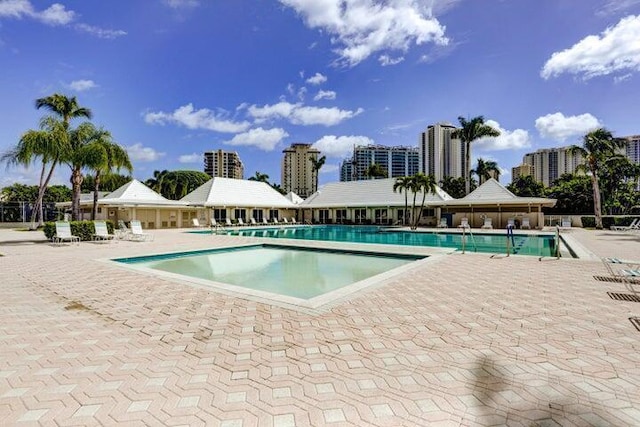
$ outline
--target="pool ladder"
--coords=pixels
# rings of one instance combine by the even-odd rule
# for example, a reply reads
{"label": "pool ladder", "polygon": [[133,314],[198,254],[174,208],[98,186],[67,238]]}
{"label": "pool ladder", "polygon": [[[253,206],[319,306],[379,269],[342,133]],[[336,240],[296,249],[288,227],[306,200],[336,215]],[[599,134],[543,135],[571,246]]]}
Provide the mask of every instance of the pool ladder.
{"label": "pool ladder", "polygon": [[462,240],[462,253],[465,254],[466,240],[466,236],[467,230],[473,244],[474,252],[477,252],[477,247],[474,236],[472,232],[470,227],[463,227]]}

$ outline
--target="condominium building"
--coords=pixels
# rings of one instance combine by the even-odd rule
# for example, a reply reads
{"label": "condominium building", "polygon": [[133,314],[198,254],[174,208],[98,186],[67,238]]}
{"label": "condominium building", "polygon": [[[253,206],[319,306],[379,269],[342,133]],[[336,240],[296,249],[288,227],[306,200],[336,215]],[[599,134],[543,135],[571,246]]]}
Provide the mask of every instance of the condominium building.
{"label": "condominium building", "polygon": [[317,191],[318,183],[318,171],[314,169],[311,158],[317,160],[320,154],[319,150],[312,148],[311,144],[299,143],[294,143],[290,147],[283,150],[284,156],[282,162],[282,178],[281,183],[283,189],[286,193],[293,192],[302,198],[306,198]]}
{"label": "condominium building", "polygon": [[244,173],[244,167],[242,162],[239,157],[237,152],[231,152],[220,150],[216,150],[214,151],[208,151],[204,153],[204,172],[213,177],[219,177],[237,179],[243,179]]}
{"label": "condominium building", "polygon": [[636,135],[632,136],[624,137],[627,142],[625,149],[625,153],[628,158],[632,162],[636,164],[640,164],[640,135]]}
{"label": "condominium building", "polygon": [[444,177],[449,176],[456,178],[464,177],[469,175],[470,166],[465,164],[465,146],[459,138],[453,138],[452,134],[457,128],[451,124],[445,123],[438,123],[434,125],[429,125],[426,131],[420,134],[418,143],[419,147],[419,170],[424,173],[433,175],[437,182],[441,181]]}
{"label": "condominium building", "polygon": [[570,147],[561,147],[557,148],[540,149],[533,153],[525,154],[523,158],[523,164],[534,167],[532,173],[536,181],[543,183],[545,186],[549,186],[562,175],[566,173],[574,173],[578,165],[583,164],[583,158],[580,153],[570,153]]}
{"label": "condominium building", "polygon": [[344,160],[341,165],[340,174],[340,181],[354,181],[370,179],[367,175],[368,169],[374,164],[379,165],[381,169],[386,170],[388,178],[415,175],[419,170],[419,152],[417,147],[392,146],[374,145],[366,146],[355,146],[353,156],[349,159]]}
{"label": "condominium building", "polygon": [[535,176],[534,170],[534,166],[527,164],[522,164],[520,165],[512,168],[512,180],[515,180],[514,181],[520,177],[531,176]]}

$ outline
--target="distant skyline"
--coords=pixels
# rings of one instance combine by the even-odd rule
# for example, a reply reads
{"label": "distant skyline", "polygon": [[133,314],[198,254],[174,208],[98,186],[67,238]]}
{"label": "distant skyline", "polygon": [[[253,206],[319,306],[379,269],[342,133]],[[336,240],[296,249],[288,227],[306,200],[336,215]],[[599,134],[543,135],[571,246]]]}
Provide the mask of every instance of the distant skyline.
{"label": "distant skyline", "polygon": [[[257,171],[268,174],[271,182],[280,183],[282,151],[293,143],[311,143],[328,158],[320,174],[320,185],[339,180],[339,166],[357,144],[417,146],[419,134],[431,124],[442,122],[457,124],[457,116],[483,116],[503,133],[500,137],[472,144],[472,167],[477,157],[496,161],[502,169],[501,183],[511,182],[511,168],[521,163],[524,154],[543,148],[580,144],[582,135],[596,127],[605,126],[617,136],[640,134],[636,100],[640,91],[640,0],[542,0],[538,1],[404,0],[261,0],[208,1],[202,0],[132,0],[116,2],[0,0],[0,153],[12,148],[26,130],[36,128],[45,112],[34,109],[34,100],[57,92],[78,97],[80,105],[93,109],[93,123],[112,132],[114,139],[128,150],[134,165],[134,176],[142,181],[151,177],[154,170],[204,169],[203,152],[220,149],[239,152],[247,179]],[[37,183],[38,170],[0,166],[0,187],[16,183]],[[53,184],[68,184],[69,167],[59,165]]]}

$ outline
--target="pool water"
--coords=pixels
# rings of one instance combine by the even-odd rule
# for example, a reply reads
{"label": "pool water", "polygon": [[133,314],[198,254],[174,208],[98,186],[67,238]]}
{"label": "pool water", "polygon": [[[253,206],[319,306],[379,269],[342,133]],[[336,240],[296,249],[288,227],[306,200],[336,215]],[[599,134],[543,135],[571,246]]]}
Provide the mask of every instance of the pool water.
{"label": "pool water", "polygon": [[[413,232],[373,226],[305,226],[301,227],[290,227],[254,229],[250,228],[228,231],[228,235],[314,240],[383,244],[411,246],[423,246],[462,249],[462,234],[441,231],[437,232]],[[515,234],[512,243],[510,242],[511,253],[520,255],[555,256],[555,243],[553,235],[537,235]],[[504,233],[479,233],[472,236],[467,235],[465,239],[465,247],[467,251],[473,252],[496,253],[506,253],[507,238],[505,229]],[[201,231],[196,233],[210,233],[210,231]]]}
{"label": "pool water", "polygon": [[256,245],[246,247],[187,252],[140,257],[115,259],[114,261],[134,266],[139,269],[165,272],[207,281],[216,282],[303,299],[309,299],[369,278],[407,264],[424,257],[400,255],[373,254],[358,252],[335,251],[267,245]]}

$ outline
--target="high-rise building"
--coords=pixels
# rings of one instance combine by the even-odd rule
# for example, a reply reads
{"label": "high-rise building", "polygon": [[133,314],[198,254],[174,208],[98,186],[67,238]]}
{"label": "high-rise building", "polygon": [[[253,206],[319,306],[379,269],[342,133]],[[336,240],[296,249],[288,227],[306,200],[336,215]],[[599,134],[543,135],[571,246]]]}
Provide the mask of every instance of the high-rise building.
{"label": "high-rise building", "polygon": [[208,151],[204,153],[204,172],[213,177],[220,177],[238,179],[243,179],[244,173],[244,167],[242,162],[239,157],[237,152],[231,152],[220,150],[216,150],[214,151]]}
{"label": "high-rise building", "polygon": [[449,176],[456,178],[464,177],[469,175],[470,166],[465,164],[465,146],[459,138],[453,138],[452,133],[458,129],[454,126],[447,123],[440,123],[433,125],[429,125],[426,131],[420,134],[418,143],[419,147],[419,171],[428,175],[430,174],[434,176],[437,182],[441,181],[444,177]]}
{"label": "high-rise building", "polygon": [[533,167],[533,175],[536,181],[543,183],[545,186],[549,186],[562,175],[566,173],[574,173],[578,165],[583,163],[582,155],[578,153],[570,153],[570,147],[561,147],[557,148],[540,149],[533,153],[525,154],[522,163]]}
{"label": "high-rise building", "polygon": [[299,143],[294,143],[290,147],[283,150],[284,156],[282,162],[282,189],[288,193],[292,191],[302,198],[306,198],[317,191],[318,183],[318,172],[314,168],[311,159],[319,159],[320,151],[312,147],[311,144]]}
{"label": "high-rise building", "polygon": [[512,168],[512,180],[516,181],[515,180],[520,177],[529,176],[533,176],[535,175],[534,170],[534,166],[526,164],[522,164],[520,165]]}
{"label": "high-rise building", "polygon": [[636,164],[640,164],[640,135],[636,135],[632,136],[625,137],[623,138],[627,141],[625,149],[625,153],[628,158],[632,162]]}
{"label": "high-rise building", "polygon": [[387,172],[388,177],[397,177],[415,175],[419,170],[419,153],[417,147],[369,145],[367,146],[355,146],[353,156],[349,159],[344,160],[341,165],[340,176],[340,181],[353,181],[371,179],[367,175],[367,171],[374,163]]}

